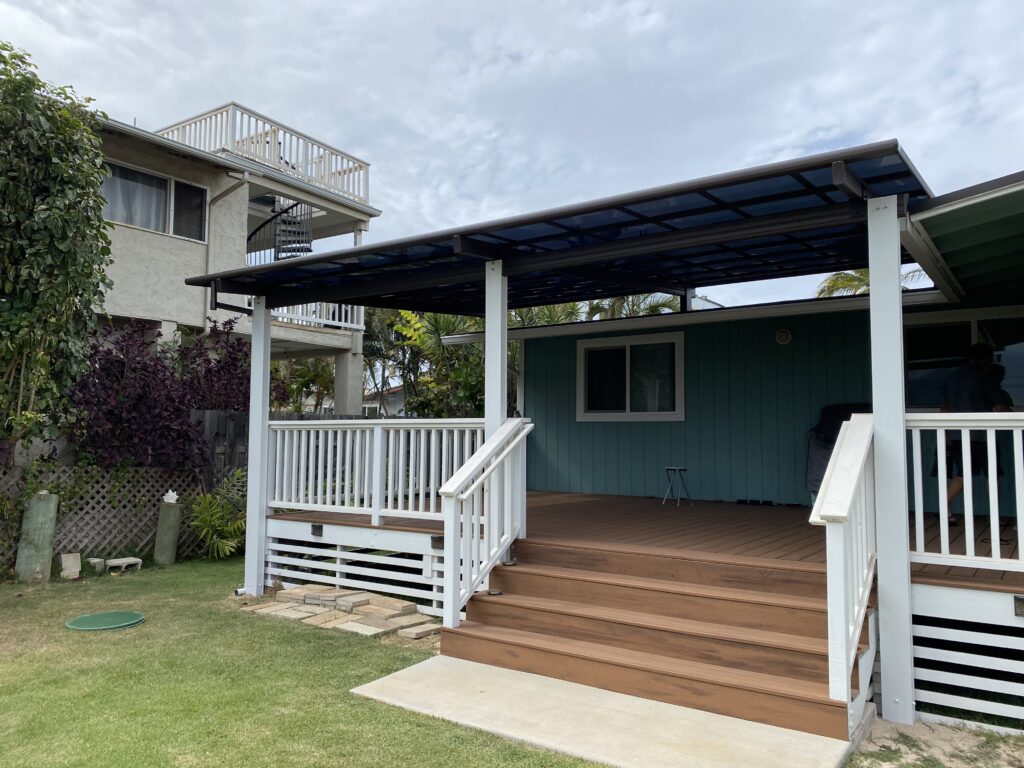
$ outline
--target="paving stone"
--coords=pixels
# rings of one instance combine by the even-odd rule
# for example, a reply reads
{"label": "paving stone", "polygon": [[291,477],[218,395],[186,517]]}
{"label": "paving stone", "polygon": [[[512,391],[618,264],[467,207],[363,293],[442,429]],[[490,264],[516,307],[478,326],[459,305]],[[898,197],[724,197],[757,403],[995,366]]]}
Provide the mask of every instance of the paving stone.
{"label": "paving stone", "polygon": [[351,615],[340,611],[331,611],[329,610],[323,613],[319,613],[302,620],[303,623],[316,626],[322,626],[326,625],[330,622],[346,617],[346,621],[351,619]]}
{"label": "paving stone", "polygon": [[420,639],[440,632],[440,625],[436,623],[427,624],[399,629],[397,633],[399,636],[408,639]]}
{"label": "paving stone", "polygon": [[325,623],[319,626],[333,629],[342,627],[343,626],[354,621],[359,618],[357,615],[348,613],[342,613],[340,617]]}
{"label": "paving stone", "polygon": [[354,612],[365,616],[372,616],[384,619],[389,619],[404,615],[409,615],[410,611],[404,609],[396,610],[389,608],[382,607],[371,604],[366,604],[353,609]]}
{"label": "paving stone", "polygon": [[332,588],[326,585],[312,586],[308,586],[296,587],[282,590],[277,593],[276,600],[286,602],[304,602],[306,596],[328,591]]}
{"label": "paving stone", "polygon": [[389,630],[368,625],[357,620],[353,620],[341,625],[339,629],[352,632],[369,637],[387,634]]}
{"label": "paving stone", "polygon": [[431,617],[425,614],[417,613],[413,613],[395,617],[387,620],[400,628],[415,626],[434,621]]}
{"label": "paving stone", "polygon": [[307,618],[311,615],[308,613],[290,608],[285,608],[282,610],[275,611],[268,614],[276,618],[299,619]]}
{"label": "paving stone", "polygon": [[397,631],[401,627],[389,621],[371,616],[364,616],[356,620],[356,622],[362,624],[382,630],[382,634],[389,634]]}
{"label": "paving stone", "polygon": [[337,598],[336,604],[340,610],[352,610],[357,607],[363,606],[369,604],[370,600],[370,595],[364,592],[360,592],[350,595]]}
{"label": "paving stone", "polygon": [[290,606],[286,603],[270,603],[253,612],[260,614],[266,614],[288,609]]}
{"label": "paving stone", "polygon": [[296,606],[296,610],[301,610],[310,615],[319,615],[333,610],[333,607],[305,604],[300,606]]}
{"label": "paving stone", "polygon": [[371,594],[370,600],[370,604],[378,607],[390,609],[400,615],[412,613],[416,611],[417,607],[413,602],[388,596]]}

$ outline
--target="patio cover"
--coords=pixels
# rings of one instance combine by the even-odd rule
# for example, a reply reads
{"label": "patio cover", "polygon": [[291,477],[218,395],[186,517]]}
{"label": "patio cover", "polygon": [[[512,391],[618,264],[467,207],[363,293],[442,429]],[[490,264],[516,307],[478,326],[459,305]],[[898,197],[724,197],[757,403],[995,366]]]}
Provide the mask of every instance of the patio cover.
{"label": "patio cover", "polygon": [[508,306],[512,308],[650,292],[683,294],[690,288],[867,267],[866,198],[895,195],[912,211],[933,196],[895,139],[623,195],[410,238],[284,260],[272,264],[189,278],[187,284],[210,287],[214,305],[222,294],[266,296],[269,308],[319,300],[479,316],[484,311],[483,264],[501,258],[508,281]]}
{"label": "patio cover", "polygon": [[975,305],[1018,304],[1024,299],[1024,173],[1017,173],[935,198],[923,204],[912,217],[912,227],[929,242],[941,260],[940,266],[964,304]]}

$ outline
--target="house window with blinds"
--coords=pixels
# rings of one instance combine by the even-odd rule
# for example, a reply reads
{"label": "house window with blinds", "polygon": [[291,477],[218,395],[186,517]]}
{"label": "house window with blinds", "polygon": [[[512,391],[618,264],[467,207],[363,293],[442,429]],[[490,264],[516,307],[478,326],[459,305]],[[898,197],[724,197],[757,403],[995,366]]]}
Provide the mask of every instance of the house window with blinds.
{"label": "house window with blinds", "polygon": [[577,421],[670,421],[683,419],[683,333],[662,333],[627,337],[581,340],[577,342]]}
{"label": "house window with blinds", "polygon": [[110,174],[103,182],[102,193],[106,202],[103,213],[105,219],[112,222],[205,242],[207,219],[207,192],[204,188],[130,167],[108,163]]}

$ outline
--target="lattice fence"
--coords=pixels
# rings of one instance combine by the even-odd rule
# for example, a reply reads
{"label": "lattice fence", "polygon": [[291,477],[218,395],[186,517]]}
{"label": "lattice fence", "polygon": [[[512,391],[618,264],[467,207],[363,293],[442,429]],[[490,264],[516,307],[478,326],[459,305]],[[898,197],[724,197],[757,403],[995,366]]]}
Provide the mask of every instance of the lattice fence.
{"label": "lattice fence", "polygon": [[[110,557],[120,555],[141,555],[151,550],[155,536],[160,502],[168,490],[174,490],[184,502],[202,492],[202,477],[193,471],[174,471],[146,468],[134,468],[110,472],[94,468],[56,467],[44,471],[38,480],[38,486],[60,495],[60,505],[54,543],[54,552],[80,552],[85,556]],[[0,468],[0,492],[12,497],[20,492],[24,480],[19,469]],[[185,512],[178,549],[179,558],[199,552],[200,543],[189,527],[190,516]],[[0,541],[0,565],[11,567],[16,556],[17,543]]]}

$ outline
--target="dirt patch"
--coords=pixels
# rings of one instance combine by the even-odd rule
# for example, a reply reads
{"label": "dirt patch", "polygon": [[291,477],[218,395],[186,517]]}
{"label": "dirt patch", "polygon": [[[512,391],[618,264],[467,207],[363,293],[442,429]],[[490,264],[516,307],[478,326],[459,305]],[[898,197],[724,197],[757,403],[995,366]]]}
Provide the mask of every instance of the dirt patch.
{"label": "dirt patch", "polygon": [[976,728],[959,727],[920,722],[911,726],[897,725],[877,719],[857,752],[849,761],[848,768],[976,768],[1024,768],[1024,736],[999,734]]}

